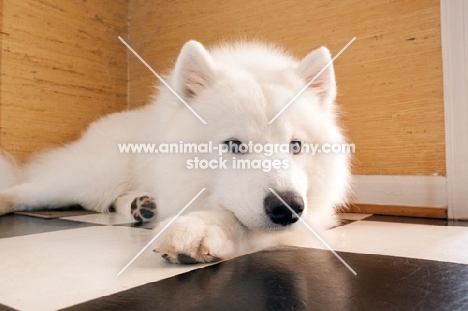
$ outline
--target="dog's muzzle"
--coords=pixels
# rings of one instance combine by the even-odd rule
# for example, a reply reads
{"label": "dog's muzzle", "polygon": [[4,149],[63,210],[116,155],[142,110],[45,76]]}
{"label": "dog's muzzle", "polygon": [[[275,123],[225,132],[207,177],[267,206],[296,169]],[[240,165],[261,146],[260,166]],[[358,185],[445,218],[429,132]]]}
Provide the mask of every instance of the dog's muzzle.
{"label": "dog's muzzle", "polygon": [[276,191],[281,198],[288,206],[285,205],[277,196],[272,193],[265,197],[263,202],[265,211],[268,216],[273,223],[278,224],[283,226],[287,226],[292,224],[298,221],[298,217],[291,211],[291,209],[298,215],[300,216],[304,209],[304,202],[301,196],[294,192],[280,192]]}

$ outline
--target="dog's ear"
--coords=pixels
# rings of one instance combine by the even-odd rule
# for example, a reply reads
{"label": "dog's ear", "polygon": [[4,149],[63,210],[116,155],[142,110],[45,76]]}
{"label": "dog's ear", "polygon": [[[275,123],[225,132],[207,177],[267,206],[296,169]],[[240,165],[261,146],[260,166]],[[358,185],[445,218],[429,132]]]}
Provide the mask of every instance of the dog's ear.
{"label": "dog's ear", "polygon": [[214,63],[210,55],[201,43],[192,40],[187,42],[183,47],[176,62],[174,74],[175,83],[178,93],[187,98],[191,98],[195,96],[212,82],[214,77]]}
{"label": "dog's ear", "polygon": [[323,102],[328,103],[335,100],[336,96],[336,84],[334,71],[330,51],[325,47],[320,47],[307,55],[299,64],[297,68],[297,74],[303,79],[306,84],[313,80],[313,81],[308,87],[315,90]]}

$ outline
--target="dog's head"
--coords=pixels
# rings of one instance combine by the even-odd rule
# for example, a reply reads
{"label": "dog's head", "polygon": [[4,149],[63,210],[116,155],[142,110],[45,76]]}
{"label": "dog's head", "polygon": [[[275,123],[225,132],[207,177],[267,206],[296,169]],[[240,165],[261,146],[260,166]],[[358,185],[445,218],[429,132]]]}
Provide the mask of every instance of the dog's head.
{"label": "dog's head", "polygon": [[304,215],[315,224],[331,225],[335,206],[343,202],[347,189],[349,173],[347,153],[324,152],[322,147],[346,142],[337,124],[335,108],[336,86],[330,52],[324,47],[316,49],[299,62],[274,47],[258,43],[242,43],[220,46],[208,51],[199,42],[189,41],[182,49],[171,77],[171,84],[194,111],[207,122],[205,126],[187,109],[178,103],[180,112],[174,125],[186,129],[184,141],[203,143],[210,141],[221,149],[198,157],[208,160],[225,161],[215,169],[204,169],[202,173],[210,195],[210,205],[224,208],[233,212],[240,222],[251,229],[272,230],[288,227],[298,221],[297,215]]}

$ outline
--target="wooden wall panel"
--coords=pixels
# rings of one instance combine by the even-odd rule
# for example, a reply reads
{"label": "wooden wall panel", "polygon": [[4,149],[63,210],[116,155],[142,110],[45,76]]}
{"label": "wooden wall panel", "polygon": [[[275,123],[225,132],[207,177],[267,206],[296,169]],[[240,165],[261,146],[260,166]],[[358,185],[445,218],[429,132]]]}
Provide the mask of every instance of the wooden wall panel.
{"label": "wooden wall panel", "polygon": [[411,217],[429,218],[438,219],[447,219],[447,209],[445,208],[402,206],[377,205],[371,204],[352,204],[342,209],[344,212],[369,214],[398,216]]}
{"label": "wooden wall panel", "polygon": [[[356,144],[357,152],[354,158],[353,174],[418,175],[445,174],[445,161],[439,0],[384,0],[368,1],[352,0],[330,1],[277,1],[263,0],[253,1],[193,0],[157,1],[131,0],[129,8],[129,43],[156,71],[163,72],[169,69],[184,42],[194,39],[208,45],[224,40],[235,40],[241,38],[256,38],[277,43],[287,48],[299,58],[320,45],[327,45],[335,55],[354,35],[357,39],[335,64],[343,123],[351,142]],[[134,107],[146,103],[157,80],[132,54],[129,58],[129,104]]]}
{"label": "wooden wall panel", "polygon": [[382,0],[374,1],[345,0],[341,1],[220,1],[161,1],[125,0],[113,1],[5,0],[2,7],[1,42],[2,79],[0,83],[0,146],[24,159],[32,152],[71,140],[91,121],[103,114],[146,103],[157,80],[133,55],[129,57],[128,104],[127,99],[127,50],[115,37],[127,35],[127,16],[130,21],[128,41],[158,72],[168,71],[185,40],[196,39],[208,45],[219,41],[255,38],[278,43],[300,57],[319,45],[326,45],[336,54],[353,35],[358,39],[336,62],[342,119],[351,141],[357,145],[353,171],[357,174],[417,175],[445,174],[443,107],[439,12],[439,1]]}
{"label": "wooden wall panel", "polygon": [[4,0],[2,8],[3,13],[1,33],[2,51],[0,95],[0,146],[14,154],[17,158],[25,160],[32,153],[45,148],[56,146],[76,138],[89,123],[104,114],[127,108],[127,51],[116,36],[126,37],[128,33],[127,23],[128,7],[128,0],[104,1],[68,0]]}
{"label": "wooden wall panel", "polygon": [[2,131],[1,132],[2,126],[2,107],[1,103],[2,91],[2,87],[3,67],[3,5],[3,0],[0,0],[0,149],[2,146],[2,133],[1,135]]}

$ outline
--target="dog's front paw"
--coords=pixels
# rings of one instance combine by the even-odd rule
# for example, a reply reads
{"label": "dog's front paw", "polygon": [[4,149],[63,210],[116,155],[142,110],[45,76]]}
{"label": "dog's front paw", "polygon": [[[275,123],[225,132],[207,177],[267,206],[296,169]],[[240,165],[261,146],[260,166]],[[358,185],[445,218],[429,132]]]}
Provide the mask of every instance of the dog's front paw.
{"label": "dog's front paw", "polygon": [[[159,254],[167,261],[173,263],[187,264],[216,262],[234,256],[234,243],[228,237],[225,231],[219,225],[209,224],[202,219],[197,217],[185,216],[179,216],[156,241],[156,248],[154,251]],[[162,224],[157,230],[161,230]]]}
{"label": "dog's front paw", "polygon": [[143,222],[151,220],[154,217],[156,209],[156,204],[154,198],[147,196],[141,196],[134,199],[131,204],[131,213],[134,219],[138,222]]}

